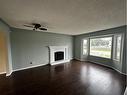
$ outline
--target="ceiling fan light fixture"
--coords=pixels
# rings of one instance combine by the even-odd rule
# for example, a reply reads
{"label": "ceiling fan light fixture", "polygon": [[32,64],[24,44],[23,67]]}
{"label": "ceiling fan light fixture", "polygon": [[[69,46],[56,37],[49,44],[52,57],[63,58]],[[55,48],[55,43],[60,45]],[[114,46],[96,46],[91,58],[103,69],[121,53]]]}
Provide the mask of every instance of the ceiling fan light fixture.
{"label": "ceiling fan light fixture", "polygon": [[38,29],[43,31],[47,31],[47,28],[42,27],[41,24],[35,23],[33,23],[29,25],[23,25],[26,27],[33,28],[34,31]]}

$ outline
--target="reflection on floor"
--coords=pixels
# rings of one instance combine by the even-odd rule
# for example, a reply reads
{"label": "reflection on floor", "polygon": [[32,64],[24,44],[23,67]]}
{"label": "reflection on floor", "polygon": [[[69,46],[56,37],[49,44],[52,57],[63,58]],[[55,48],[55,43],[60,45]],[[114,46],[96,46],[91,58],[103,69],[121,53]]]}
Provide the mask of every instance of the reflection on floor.
{"label": "reflection on floor", "polygon": [[74,60],[69,63],[62,64],[58,65],[50,66],[48,65],[31,69],[15,72],[9,77],[5,77],[5,75],[0,75],[0,95],[123,95],[124,93],[125,88],[126,76],[122,75],[111,69],[98,65],[88,62],[81,62]]}

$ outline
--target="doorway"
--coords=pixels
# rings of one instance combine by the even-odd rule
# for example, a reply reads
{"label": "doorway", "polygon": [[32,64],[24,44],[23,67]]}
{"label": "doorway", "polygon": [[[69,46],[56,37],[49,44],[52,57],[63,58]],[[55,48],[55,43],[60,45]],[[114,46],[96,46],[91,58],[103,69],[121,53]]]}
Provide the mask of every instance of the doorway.
{"label": "doorway", "polygon": [[0,30],[0,74],[2,74],[6,73],[6,67],[8,60],[7,48],[7,44],[6,33],[5,32],[1,32]]}

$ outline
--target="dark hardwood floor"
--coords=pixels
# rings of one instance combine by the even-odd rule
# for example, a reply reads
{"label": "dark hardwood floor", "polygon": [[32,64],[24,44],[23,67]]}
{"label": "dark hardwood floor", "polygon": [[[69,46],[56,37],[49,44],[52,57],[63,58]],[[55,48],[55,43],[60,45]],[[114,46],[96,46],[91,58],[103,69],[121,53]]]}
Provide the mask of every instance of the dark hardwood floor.
{"label": "dark hardwood floor", "polygon": [[15,72],[9,77],[5,77],[5,75],[0,75],[0,95],[123,95],[125,89],[126,83],[126,76],[122,75],[111,69],[102,66],[87,62],[81,62],[74,60],[69,63],[62,64],[58,65],[50,66],[48,65],[31,69]]}

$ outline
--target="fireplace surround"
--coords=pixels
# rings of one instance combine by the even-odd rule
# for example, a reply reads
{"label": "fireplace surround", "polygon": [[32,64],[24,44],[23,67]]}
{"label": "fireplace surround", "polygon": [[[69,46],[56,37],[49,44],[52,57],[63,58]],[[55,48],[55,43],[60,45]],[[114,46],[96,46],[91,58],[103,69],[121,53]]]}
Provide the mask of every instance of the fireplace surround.
{"label": "fireplace surround", "polygon": [[69,55],[68,46],[49,46],[49,63],[52,65],[63,63],[71,61],[69,59]]}

